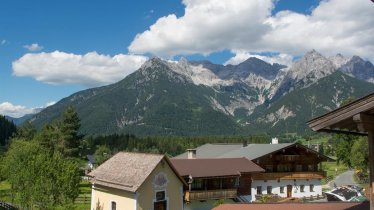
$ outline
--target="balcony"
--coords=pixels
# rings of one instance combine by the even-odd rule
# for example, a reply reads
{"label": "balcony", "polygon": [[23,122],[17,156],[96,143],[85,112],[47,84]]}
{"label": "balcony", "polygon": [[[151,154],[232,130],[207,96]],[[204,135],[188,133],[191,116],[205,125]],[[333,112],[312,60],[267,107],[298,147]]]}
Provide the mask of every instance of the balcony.
{"label": "balcony", "polygon": [[222,199],[235,198],[237,195],[237,189],[220,189],[218,190],[212,190],[200,191],[196,191],[186,192],[186,195],[188,192],[189,196],[189,200],[188,198],[185,199],[189,201],[192,200],[201,200],[218,199]]}
{"label": "balcony", "polygon": [[313,172],[281,172],[265,173],[253,174],[252,177],[253,180],[276,180],[278,179],[283,180],[302,179],[322,179],[326,177],[326,172],[324,171],[317,171]]}
{"label": "balcony", "polygon": [[278,161],[289,162],[291,162],[300,161],[302,158],[302,156],[300,155],[279,155],[274,158]]}

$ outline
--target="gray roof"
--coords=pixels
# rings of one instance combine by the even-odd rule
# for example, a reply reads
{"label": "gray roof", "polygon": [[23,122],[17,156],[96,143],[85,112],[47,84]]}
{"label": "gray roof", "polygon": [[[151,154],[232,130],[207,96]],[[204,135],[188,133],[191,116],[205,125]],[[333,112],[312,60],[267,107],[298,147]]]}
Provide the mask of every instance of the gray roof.
{"label": "gray roof", "polygon": [[[237,158],[244,157],[250,160],[254,160],[255,159],[293,145],[295,143],[283,143],[279,144],[250,144],[244,147],[242,144],[206,144],[196,148],[196,158]],[[187,152],[182,154],[175,157],[176,158],[187,158]]]}
{"label": "gray roof", "polygon": [[216,177],[235,176],[239,176],[243,173],[253,173],[264,172],[264,169],[254,163],[246,158],[223,158],[201,159],[182,159],[174,158],[170,160],[180,175],[183,176],[201,177]]}
{"label": "gray roof", "polygon": [[[196,148],[197,151],[196,152],[197,158],[216,158],[223,154],[231,151],[237,149],[242,148],[242,144],[230,144],[219,143],[215,144],[205,144],[201,146]],[[187,158],[187,152],[185,152],[173,158],[178,158],[183,159]]]}
{"label": "gray roof", "polygon": [[244,157],[250,160],[252,160],[277,151],[290,146],[294,144],[295,143],[284,143],[280,144],[249,144],[248,146],[239,148],[239,149],[232,150],[223,154],[218,157],[222,158],[229,158],[240,157]]}
{"label": "gray roof", "polygon": [[140,153],[136,153],[120,152],[105,162],[96,169],[89,174],[93,178],[91,183],[106,186],[116,188],[132,192],[136,192],[141,185],[156,167],[164,157],[164,155],[146,154]]}

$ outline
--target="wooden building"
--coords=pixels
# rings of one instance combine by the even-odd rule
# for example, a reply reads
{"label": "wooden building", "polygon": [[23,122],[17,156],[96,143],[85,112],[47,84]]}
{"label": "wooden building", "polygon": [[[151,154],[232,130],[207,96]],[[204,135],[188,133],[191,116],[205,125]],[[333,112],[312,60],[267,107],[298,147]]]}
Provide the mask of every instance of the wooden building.
{"label": "wooden building", "polygon": [[178,172],[185,180],[190,185],[185,190],[185,200],[188,202],[196,200],[203,200],[222,199],[237,198],[241,195],[245,195],[250,194],[250,189],[251,179],[251,175],[265,171],[263,169],[251,161],[245,158],[218,158],[216,159],[171,159],[172,163]]}
{"label": "wooden building", "polygon": [[370,169],[370,187],[371,185],[370,194],[370,209],[374,210],[374,142],[374,93],[371,94],[346,105],[328,113],[319,117],[315,118],[308,122],[309,127],[314,131],[323,132],[341,133],[363,135],[368,136],[369,153]]}
{"label": "wooden building", "polygon": [[183,188],[186,184],[165,155],[160,155],[136,153],[120,152],[105,162],[89,174],[92,184],[91,209],[95,209],[98,204],[106,210],[150,210],[176,210],[184,210],[183,193]]}
{"label": "wooden building", "polygon": [[296,197],[300,198],[314,196],[322,196],[322,190],[321,179],[325,177],[326,173],[322,169],[320,163],[331,159],[315,151],[300,144],[294,143],[288,143],[284,144],[250,144],[246,145],[236,144],[207,144],[173,158],[173,159],[194,158],[198,160],[205,158],[215,158],[219,159],[230,158],[247,158],[255,163],[266,171],[258,173],[253,173],[249,179],[243,178],[239,180],[239,189],[245,189],[240,191],[247,194],[241,194],[250,202],[257,200],[257,198],[263,195],[277,195],[281,197]]}

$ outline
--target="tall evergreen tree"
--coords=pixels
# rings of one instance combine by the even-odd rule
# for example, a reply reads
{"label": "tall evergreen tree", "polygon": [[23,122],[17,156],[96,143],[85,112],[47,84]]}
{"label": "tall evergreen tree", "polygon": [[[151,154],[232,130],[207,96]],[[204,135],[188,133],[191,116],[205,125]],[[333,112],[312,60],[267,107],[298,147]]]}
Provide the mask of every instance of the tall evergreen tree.
{"label": "tall evergreen tree", "polygon": [[64,112],[62,115],[62,118],[59,126],[61,130],[64,151],[63,154],[67,156],[76,157],[79,155],[79,148],[82,137],[82,136],[78,134],[78,131],[80,127],[80,120],[77,113],[73,107],[69,106]]}
{"label": "tall evergreen tree", "polygon": [[16,125],[12,122],[6,119],[4,116],[0,115],[0,146],[3,146],[7,144],[8,142],[8,141],[13,134],[14,133],[15,133],[17,129]]}

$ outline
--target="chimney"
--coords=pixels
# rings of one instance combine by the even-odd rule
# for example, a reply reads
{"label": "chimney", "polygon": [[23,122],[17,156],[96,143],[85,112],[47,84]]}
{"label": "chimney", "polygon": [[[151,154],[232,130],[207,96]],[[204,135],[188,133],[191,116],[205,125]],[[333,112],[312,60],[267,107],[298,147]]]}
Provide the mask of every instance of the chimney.
{"label": "chimney", "polygon": [[272,138],[272,143],[270,144],[278,144],[278,138],[274,137],[276,138]]}
{"label": "chimney", "polygon": [[187,149],[187,158],[190,159],[195,159],[196,157],[196,149]]}

